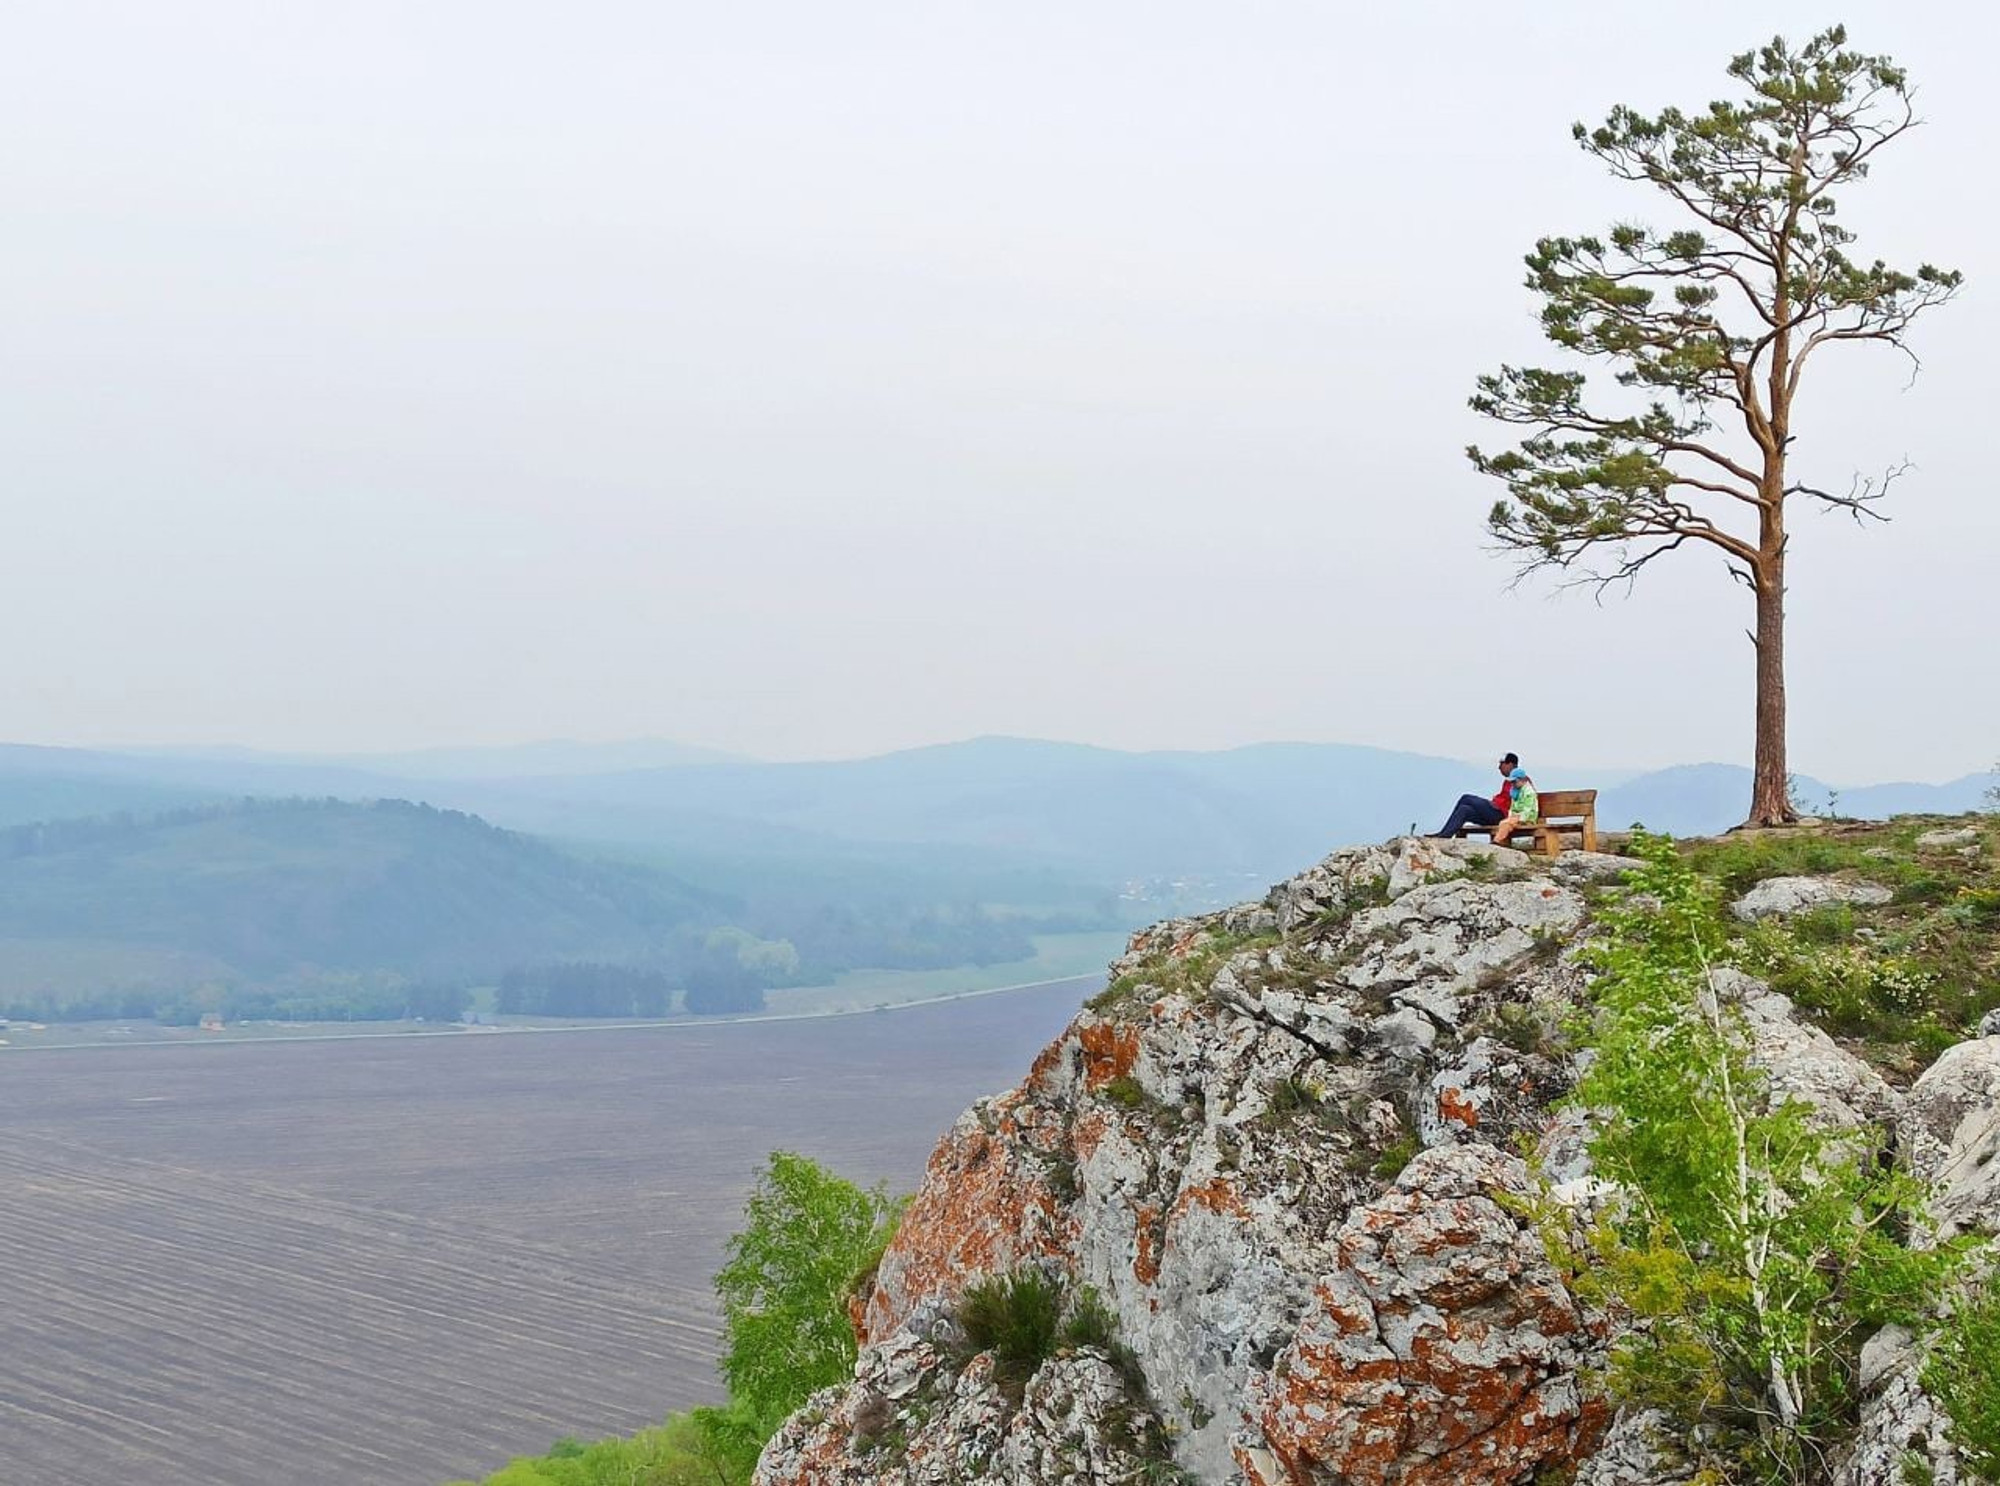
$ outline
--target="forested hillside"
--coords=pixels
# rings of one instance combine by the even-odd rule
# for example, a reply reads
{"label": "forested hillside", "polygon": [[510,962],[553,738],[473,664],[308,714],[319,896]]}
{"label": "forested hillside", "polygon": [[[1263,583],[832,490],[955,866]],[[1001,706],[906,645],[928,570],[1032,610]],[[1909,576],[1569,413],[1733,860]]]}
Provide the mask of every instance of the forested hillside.
{"label": "forested hillside", "polygon": [[653,865],[588,858],[458,812],[403,801],[247,800],[143,816],[117,815],[19,825],[0,831],[0,1014],[47,1019],[152,1016],[190,1022],[204,1012],[303,1019],[456,1017],[474,986],[499,985],[501,1011],[562,1016],[621,1016],[754,1009],[770,986],[817,983],[854,967],[930,968],[1002,962],[1032,953],[1031,929],[1096,925],[1105,907],[1076,903],[1052,916],[935,896],[865,897],[843,904],[832,894],[748,896],[692,885]]}
{"label": "forested hillside", "polygon": [[14,1000],[88,998],[104,990],[174,992],[211,980],[326,989],[331,979],[367,972],[413,981],[493,976],[519,960],[588,953],[644,954],[677,926],[715,915],[715,902],[662,874],[589,863],[469,816],[401,802],[282,801],[190,808],[147,818],[109,817],[18,826],[0,833],[0,983]]}

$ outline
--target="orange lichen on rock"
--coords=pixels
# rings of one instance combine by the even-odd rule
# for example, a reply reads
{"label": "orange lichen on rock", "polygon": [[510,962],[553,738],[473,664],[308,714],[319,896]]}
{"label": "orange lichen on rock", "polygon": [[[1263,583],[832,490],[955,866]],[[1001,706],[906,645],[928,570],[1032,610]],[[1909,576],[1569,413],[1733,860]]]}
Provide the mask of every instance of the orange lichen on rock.
{"label": "orange lichen on rock", "polygon": [[1071,1031],[1082,1051],[1085,1088],[1095,1090],[1116,1078],[1129,1075],[1136,1063],[1140,1047],[1140,1031],[1135,1025],[1102,1021],[1081,1021]]}
{"label": "orange lichen on rock", "polygon": [[1052,1088],[1055,1073],[1063,1066],[1070,1054],[1073,1042],[1066,1032],[1046,1046],[1033,1063],[1022,1087],[1043,1091]]}
{"label": "orange lichen on rock", "polygon": [[1448,1086],[1438,1090],[1437,1107],[1439,1117],[1444,1120],[1457,1122],[1468,1129],[1477,1129],[1480,1121],[1478,1105],[1464,1091],[1456,1087]]}
{"label": "orange lichen on rock", "polygon": [[1151,1286],[1157,1279],[1160,1269],[1160,1248],[1162,1241],[1159,1228],[1160,1216],[1159,1208],[1143,1203],[1135,1210],[1135,1255],[1133,1265],[1134,1276],[1142,1284]]}
{"label": "orange lichen on rock", "polygon": [[994,1136],[972,1119],[963,1119],[940,1142],[930,1160],[925,1177],[879,1267],[860,1331],[864,1343],[890,1335],[914,1305],[934,1294],[960,1289],[970,1278],[1004,1272],[1031,1259],[1062,1255],[1073,1241],[1075,1225],[1048,1184],[1043,1165],[1018,1142]]}
{"label": "orange lichen on rock", "polygon": [[873,1278],[847,1295],[846,1314],[858,1347],[866,1343],[869,1335],[867,1317],[869,1303],[873,1292]]}
{"label": "orange lichen on rock", "polygon": [[1350,1217],[1339,1238],[1339,1266],[1318,1285],[1293,1342],[1260,1385],[1264,1441],[1290,1483],[1338,1480],[1417,1486],[1496,1486],[1521,1479],[1544,1462],[1566,1462],[1586,1454],[1606,1425],[1605,1407],[1587,1393],[1577,1371],[1598,1337],[1531,1230],[1523,1230],[1490,1190],[1515,1184],[1505,1158],[1485,1146],[1426,1151],[1424,1180],[1401,1185]]}
{"label": "orange lichen on rock", "polygon": [[1183,1188],[1176,1198],[1169,1213],[1169,1221],[1176,1219],[1192,1207],[1200,1207],[1218,1215],[1241,1218],[1248,1216],[1248,1209],[1237,1186],[1225,1178],[1218,1176],[1207,1181]]}

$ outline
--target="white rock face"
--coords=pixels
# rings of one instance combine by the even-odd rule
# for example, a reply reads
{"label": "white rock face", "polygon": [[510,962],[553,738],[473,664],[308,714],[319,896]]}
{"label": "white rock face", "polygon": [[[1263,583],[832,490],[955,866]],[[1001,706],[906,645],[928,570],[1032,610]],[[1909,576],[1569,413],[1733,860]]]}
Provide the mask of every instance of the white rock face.
{"label": "white rock face", "polygon": [[1919,1078],[1907,1096],[1899,1132],[1909,1166],[1915,1174],[1935,1187],[1932,1209],[1945,1237],[1961,1233],[2000,1234],[2000,1036],[1990,1036],[1952,1046]]}
{"label": "white rock face", "polygon": [[[1107,989],[1037,1060],[1019,1087],[973,1106],[947,1133],[855,1319],[862,1348],[853,1383],[813,1399],[765,1450],[757,1486],[1134,1481],[1171,1478],[1249,1486],[1502,1486],[1575,1467],[1586,1486],[1670,1486],[1690,1477],[1645,1418],[1615,1420],[1598,1388],[1612,1325],[1569,1289],[1518,1199],[1533,1189],[1516,1149],[1534,1147],[1558,1201],[1596,1202],[1583,1114],[1554,1108],[1576,1078],[1554,1031],[1587,989],[1570,947],[1588,929],[1588,888],[1628,870],[1625,860],[1568,853],[1552,861],[1482,843],[1410,839],[1336,853],[1253,904],[1135,934]],[[1981,1121],[2000,1101],[2000,1038],[1947,1057],[1905,1098],[1759,982],[1725,975],[1720,990],[1743,1008],[1773,1086],[1842,1124],[1896,1124],[1933,1170],[1977,1170],[2000,1134]],[[1060,1351],[1020,1386],[996,1382],[991,1356],[970,1356],[956,1317],[967,1285],[1030,1265],[1054,1276],[1071,1300],[1094,1291],[1114,1320],[1116,1348]],[[1909,1367],[1886,1353],[1870,1396],[1869,1470],[1901,1430],[1926,1430]],[[1953,1189],[1953,1222],[1985,1224],[2000,1203],[1987,1177],[1969,1175]],[[1801,906],[1838,897],[1780,886],[1762,899]]]}
{"label": "white rock face", "polygon": [[1573,1486],[1687,1486],[1695,1480],[1695,1468],[1682,1460],[1676,1449],[1672,1426],[1658,1411],[1650,1410],[1619,1416],[1595,1454],[1580,1466]]}
{"label": "white rock face", "polygon": [[1906,1481],[1905,1462],[1913,1455],[1924,1461],[1934,1486],[1957,1486],[1961,1478],[1947,1432],[1946,1420],[1923,1391],[1919,1378],[1920,1365],[1914,1336],[1905,1328],[1891,1325],[1864,1345],[1860,1383],[1863,1395],[1862,1418],[1855,1445],[1837,1475],[1834,1486],[1875,1486]]}
{"label": "white rock face", "polygon": [[1423,883],[1384,907],[1364,911],[1354,919],[1354,932],[1367,942],[1359,961],[1343,973],[1343,982],[1357,990],[1387,992],[1424,1012],[1443,1027],[1457,1024],[1456,995],[1476,987],[1483,978],[1524,962],[1544,943],[1558,950],[1584,921],[1584,904],[1578,893],[1543,877],[1521,881],[1490,882],[1467,879]]}
{"label": "white rock face", "polygon": [[[1949,1048],[1917,1081],[1902,1100],[1896,1128],[1903,1157],[1911,1172],[1932,1186],[1931,1212],[1942,1238],[1963,1234],[2000,1235],[2000,1037],[1989,1036]],[[1872,1339],[1862,1354],[1863,1417],[1855,1448],[1836,1486],[1870,1486],[1876,1482],[1903,1480],[1902,1463],[1912,1452],[1924,1460],[1937,1486],[1955,1486],[1961,1477],[1942,1415],[1922,1390],[1917,1340],[1901,1327],[1889,1327]]]}
{"label": "white rock face", "polygon": [[1892,1122],[1901,1109],[1901,1099],[1881,1075],[1818,1028],[1800,1020],[1790,999],[1749,976],[1727,968],[1715,974],[1719,992],[1740,1002],[1753,1032],[1751,1060],[1768,1074],[1775,1094],[1815,1105],[1821,1119],[1845,1128]]}
{"label": "white rock face", "polygon": [[1797,876],[1771,878],[1759,883],[1731,905],[1731,913],[1740,920],[1748,922],[1772,916],[1790,916],[1828,905],[1842,903],[1865,907],[1887,905],[1893,895],[1888,888],[1873,882]]}
{"label": "white rock face", "polygon": [[[1549,1056],[1500,1041],[1502,1007],[1555,1014],[1582,982],[1561,952],[1586,917],[1579,885],[1626,867],[1614,859],[1548,861],[1483,843],[1408,840],[1336,854],[1249,907],[1148,929],[1113,968],[1115,992],[1080,1015],[1017,1088],[975,1107],[949,1131],[857,1317],[864,1347],[855,1382],[800,1413],[765,1452],[761,1486],[872,1482],[888,1473],[879,1440],[893,1441],[898,1481],[1120,1480],[1148,1438],[1200,1482],[1293,1482],[1363,1479],[1480,1486],[1583,1453],[1608,1418],[1582,1377],[1603,1349],[1604,1333],[1551,1270],[1536,1231],[1503,1198],[1526,1191],[1526,1168],[1496,1145],[1539,1128],[1570,1075]],[[966,1284],[1031,1263],[1103,1298],[1143,1376],[1136,1390],[1114,1370],[1044,1367],[1017,1408],[1001,1397],[984,1363],[943,1342]],[[1380,1426],[1356,1421],[1393,1405],[1434,1440],[1382,1475]],[[1361,1307],[1368,1315],[1367,1352],[1321,1348]],[[1107,1443],[1091,1435],[1107,1419],[1164,1425]],[[1063,1476],[1064,1438],[1093,1438]],[[1342,1392],[1376,1401],[1347,1417],[1337,1403]],[[1476,1409],[1466,1380],[1491,1374]],[[1240,949],[1220,935],[1268,934]]]}

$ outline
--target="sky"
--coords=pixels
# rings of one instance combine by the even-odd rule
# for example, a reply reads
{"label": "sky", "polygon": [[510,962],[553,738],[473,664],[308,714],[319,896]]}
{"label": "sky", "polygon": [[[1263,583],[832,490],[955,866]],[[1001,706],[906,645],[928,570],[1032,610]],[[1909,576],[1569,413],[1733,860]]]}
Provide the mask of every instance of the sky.
{"label": "sky", "polygon": [[[1616,767],[1749,758],[1749,601],[1706,557],[1657,564],[1624,600],[1557,594],[1486,550],[1482,518],[1497,492],[1463,458],[1484,431],[1464,404],[1478,373],[1543,356],[1520,259],[1538,235],[1667,218],[1642,189],[1612,183],[1569,140],[1572,120],[1723,95],[1732,53],[1836,18],[1808,5],[1405,4],[738,0],[735,4],[422,0],[12,0],[0,40],[0,739],[74,745],[223,743],[329,751],[656,735],[773,758],[843,757],[996,732],[1146,749],[1325,739],[1483,759],[1495,747]],[[1956,776],[2000,756],[1990,348],[2000,333],[1992,8],[1868,2],[1845,7],[1854,42],[1911,68],[1924,120],[1842,211],[1864,254],[1965,269],[1967,291],[1915,330],[1921,377],[1889,353],[1827,358],[1800,401],[1798,465],[1825,485],[1908,458],[1886,527],[1796,516],[1789,644],[1794,766],[1836,782]]]}

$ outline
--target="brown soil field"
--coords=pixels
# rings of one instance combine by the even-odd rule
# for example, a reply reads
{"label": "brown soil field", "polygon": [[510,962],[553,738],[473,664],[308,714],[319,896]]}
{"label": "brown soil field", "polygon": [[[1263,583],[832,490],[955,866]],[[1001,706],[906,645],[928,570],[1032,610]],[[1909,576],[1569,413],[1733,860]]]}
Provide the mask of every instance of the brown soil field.
{"label": "brown soil field", "polygon": [[0,1052],[0,1480],[15,1486],[417,1486],[486,1473],[559,1437],[629,1432],[679,1407],[715,1399],[716,1320],[708,1285],[756,1170],[771,1149],[798,1150],[855,1179],[911,1189],[938,1134],[972,1098],[1010,1085],[1099,982],[1087,979],[935,1005],[817,1020],[594,1031]]}

